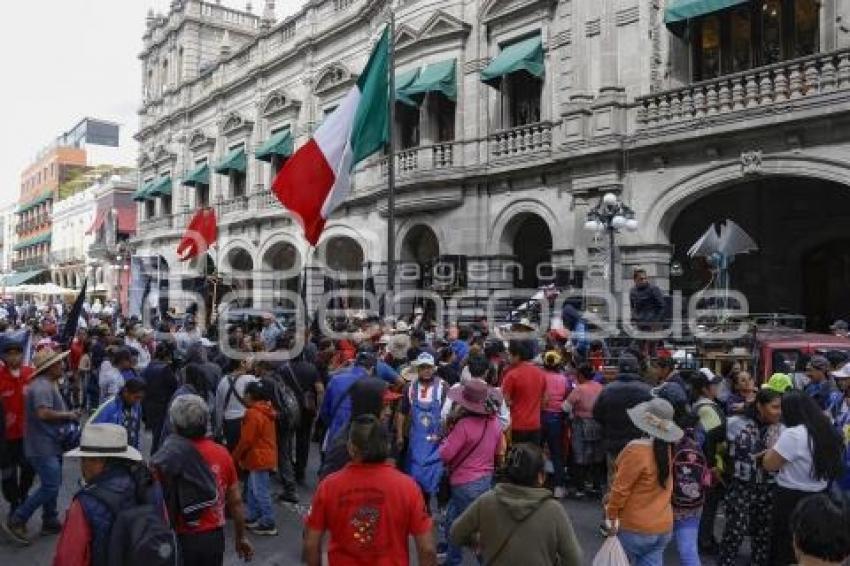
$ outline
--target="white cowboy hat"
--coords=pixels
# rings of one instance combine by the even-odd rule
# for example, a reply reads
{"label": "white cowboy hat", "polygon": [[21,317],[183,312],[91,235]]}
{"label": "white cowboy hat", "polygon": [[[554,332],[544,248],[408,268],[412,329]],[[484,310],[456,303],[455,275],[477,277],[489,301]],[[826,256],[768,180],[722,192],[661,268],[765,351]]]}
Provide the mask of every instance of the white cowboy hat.
{"label": "white cowboy hat", "polygon": [[127,432],[123,426],[112,424],[104,423],[100,424],[89,424],[84,427],[81,434],[79,447],[66,453],[65,457],[88,458],[116,458],[129,460],[137,462],[142,461],[142,454],[135,448],[128,445]]}

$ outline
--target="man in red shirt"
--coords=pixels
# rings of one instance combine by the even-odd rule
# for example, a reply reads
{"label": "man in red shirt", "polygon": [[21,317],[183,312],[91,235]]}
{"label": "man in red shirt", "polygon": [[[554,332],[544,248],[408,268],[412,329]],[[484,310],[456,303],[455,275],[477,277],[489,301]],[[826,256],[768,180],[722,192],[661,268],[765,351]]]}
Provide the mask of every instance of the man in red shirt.
{"label": "man in red shirt", "polygon": [[[207,404],[197,395],[185,394],[175,398],[169,410],[169,417],[176,433],[168,438],[153,458],[152,463],[158,476],[162,478],[166,503],[179,499],[172,491],[177,489],[177,482],[191,479],[195,486],[209,474],[204,472],[199,474],[195,465],[200,454],[200,465],[208,467],[212,474],[217,494],[212,505],[207,505],[208,501],[200,502],[204,509],[190,521],[169,503],[169,512],[173,518],[181,552],[183,566],[222,566],[225,547],[225,509],[233,519],[234,537],[237,554],[248,562],[253,556],[253,548],[246,538],[244,513],[236,469],[228,450],[205,436],[210,416]],[[179,503],[184,510],[190,502],[181,499]]]}
{"label": "man in red shirt", "polygon": [[0,341],[0,354],[3,362],[0,366],[0,402],[2,402],[5,415],[5,422],[0,424],[5,427],[6,457],[2,463],[2,494],[9,504],[11,513],[26,499],[33,482],[34,472],[24,455],[23,439],[25,414],[24,403],[24,389],[31,379],[33,368],[22,364],[23,360],[23,346],[9,337],[3,337]]}
{"label": "man in red shirt", "polygon": [[414,536],[419,566],[435,566],[437,557],[432,531],[432,522],[426,510],[423,498],[416,483],[387,462],[389,444],[387,435],[378,419],[373,415],[361,415],[351,422],[348,449],[353,461],[340,471],[330,475],[319,484],[306,525],[304,544],[304,560],[308,566],[322,565],[321,546],[324,533],[330,533],[328,556],[330,566],[405,566],[409,564],[408,536]]}
{"label": "man in red shirt", "polygon": [[511,340],[508,351],[511,359],[511,365],[505,373],[502,385],[502,393],[510,409],[511,417],[511,438],[513,443],[526,443],[541,444],[541,411],[546,385],[546,379],[543,370],[528,361],[532,358],[533,349],[529,341]]}

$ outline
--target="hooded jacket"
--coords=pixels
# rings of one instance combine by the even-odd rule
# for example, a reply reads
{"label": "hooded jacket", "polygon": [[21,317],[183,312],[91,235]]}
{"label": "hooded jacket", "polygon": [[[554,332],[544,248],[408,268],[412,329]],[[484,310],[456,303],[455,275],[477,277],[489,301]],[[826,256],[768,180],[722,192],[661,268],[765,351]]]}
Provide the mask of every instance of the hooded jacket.
{"label": "hooded jacket", "polygon": [[632,423],[626,410],[651,399],[651,387],[636,374],[623,373],[618,376],[617,380],[605,386],[598,397],[593,409],[593,418],[602,426],[605,450],[612,456],[617,456],[628,442],[643,435]]}
{"label": "hooded jacket", "polygon": [[495,488],[475,500],[453,524],[450,533],[452,543],[465,546],[473,546],[476,533],[480,533],[480,541],[485,564],[493,566],[513,566],[519,564],[523,566],[577,566],[582,564],[582,552],[569,518],[561,504],[551,496],[551,492],[542,488],[525,487],[511,484],[498,484]]}
{"label": "hooded jacket", "polygon": [[247,409],[242,424],[239,442],[232,456],[235,463],[245,471],[275,470],[277,466],[277,438],[275,422],[277,415],[268,400],[255,403]]}

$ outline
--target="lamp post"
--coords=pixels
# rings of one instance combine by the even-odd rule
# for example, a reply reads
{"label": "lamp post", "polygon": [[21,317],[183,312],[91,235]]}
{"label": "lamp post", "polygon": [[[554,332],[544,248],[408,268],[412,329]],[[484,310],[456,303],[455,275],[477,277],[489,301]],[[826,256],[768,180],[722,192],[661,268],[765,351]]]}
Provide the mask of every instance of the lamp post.
{"label": "lamp post", "polygon": [[598,234],[604,231],[608,233],[609,257],[609,289],[612,296],[616,294],[615,267],[615,235],[622,230],[636,231],[638,227],[638,222],[632,209],[621,201],[615,193],[608,192],[604,194],[599,203],[588,212],[585,224],[585,229],[593,233]]}

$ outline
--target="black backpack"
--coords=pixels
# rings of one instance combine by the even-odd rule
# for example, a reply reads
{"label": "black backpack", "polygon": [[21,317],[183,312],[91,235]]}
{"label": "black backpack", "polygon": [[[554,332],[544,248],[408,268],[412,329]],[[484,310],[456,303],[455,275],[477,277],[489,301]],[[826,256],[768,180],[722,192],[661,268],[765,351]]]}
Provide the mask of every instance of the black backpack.
{"label": "black backpack", "polygon": [[[106,506],[114,517],[107,545],[107,558],[104,564],[127,566],[180,566],[181,560],[176,536],[164,515],[164,508],[151,502],[154,498],[135,496],[135,505],[127,506],[127,495],[96,487],[87,492]],[[154,488],[148,487],[148,493]]]}
{"label": "black backpack", "polygon": [[295,393],[289,385],[285,382],[281,373],[273,377],[263,379],[272,392],[272,397],[271,402],[278,414],[278,424],[281,429],[290,431],[298,429],[301,421],[301,405]]}

